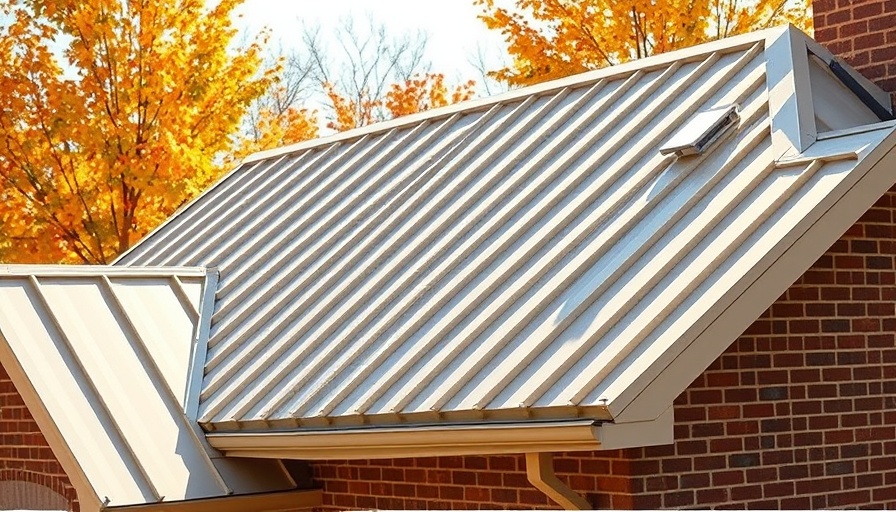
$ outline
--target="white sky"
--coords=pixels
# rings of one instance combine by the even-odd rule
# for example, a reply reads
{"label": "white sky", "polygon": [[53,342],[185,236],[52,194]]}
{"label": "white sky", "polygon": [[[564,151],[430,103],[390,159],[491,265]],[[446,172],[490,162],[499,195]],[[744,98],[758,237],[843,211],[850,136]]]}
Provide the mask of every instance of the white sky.
{"label": "white sky", "polygon": [[428,36],[426,57],[432,64],[432,71],[444,73],[449,78],[469,78],[478,79],[478,72],[468,63],[476,53],[478,45],[497,62],[501,46],[501,34],[490,30],[476,17],[481,8],[473,5],[473,0],[312,0],[247,0],[240,11],[244,17],[237,23],[253,33],[264,27],[272,29],[272,43],[279,43],[290,49],[290,40],[299,39],[303,21],[310,25],[320,24],[323,34],[337,25],[342,17],[353,16],[363,27],[369,14],[375,22],[383,24],[398,35],[423,30]]}

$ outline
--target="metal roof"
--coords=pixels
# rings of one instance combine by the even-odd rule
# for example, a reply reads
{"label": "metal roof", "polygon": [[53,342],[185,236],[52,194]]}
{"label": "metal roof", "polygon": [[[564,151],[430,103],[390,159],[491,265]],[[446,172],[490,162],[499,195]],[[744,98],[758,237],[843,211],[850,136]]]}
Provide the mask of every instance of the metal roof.
{"label": "metal roof", "polygon": [[[826,95],[850,94],[829,86],[811,97],[810,53],[831,58],[801,34],[788,27],[714,43],[527,89],[253,157],[121,258],[119,265],[214,265],[221,270],[200,398],[199,419],[207,429],[221,430],[582,416],[606,419],[657,418],[678,394],[747,325],[821,254],[875,199],[873,187],[836,218],[829,216],[860,183],[886,190],[894,180],[869,170],[893,146],[892,123],[825,135],[813,109]],[[699,112],[737,104],[740,123],[699,156],[662,155],[659,149]],[[733,327],[708,344],[701,335],[726,322]],[[810,251],[792,252],[809,233],[815,243]],[[861,111],[853,124],[868,124],[871,113]],[[762,295],[746,305],[741,299],[754,292]],[[755,288],[769,275],[776,281]]]}
{"label": "metal roof", "polygon": [[0,266],[0,357],[78,491],[84,509],[176,501],[292,487],[279,464],[269,462],[244,466],[221,457],[208,446],[194,419],[185,414],[190,393],[188,383],[197,340],[203,290],[209,277],[203,268],[138,269],[94,267]]}

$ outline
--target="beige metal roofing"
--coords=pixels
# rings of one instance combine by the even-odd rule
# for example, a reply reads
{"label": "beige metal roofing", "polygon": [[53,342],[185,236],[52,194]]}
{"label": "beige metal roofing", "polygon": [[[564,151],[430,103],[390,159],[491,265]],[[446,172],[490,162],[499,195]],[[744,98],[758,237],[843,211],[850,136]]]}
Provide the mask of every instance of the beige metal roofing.
{"label": "beige metal roofing", "polygon": [[[749,323],[716,337],[712,347],[700,340],[723,319],[734,327],[759,314],[787,284],[797,278],[861,211],[844,212],[836,222],[823,215],[865,178],[893,129],[886,124],[818,142],[809,80],[807,47],[823,55],[793,29],[778,29],[621,66],[325,140],[262,154],[242,166],[121,259],[123,265],[214,265],[221,269],[199,408],[200,421],[209,429],[268,428],[582,416],[616,420],[629,406],[638,420],[658,417],[691,380]],[[702,156],[677,158],[658,149],[700,110],[738,104],[740,125]],[[789,250],[809,231],[820,244],[791,261]],[[741,304],[764,276],[778,276],[752,304]],[[874,200],[873,193],[854,201],[854,210]]]}
{"label": "beige metal roofing", "polygon": [[224,459],[209,448],[194,419],[186,416],[189,374],[200,323],[200,307],[207,278],[206,270],[193,268],[133,269],[98,267],[0,266],[0,359],[16,383],[76,487],[84,510],[227,495],[233,492],[256,492],[291,486],[279,465],[268,463],[246,467]]}

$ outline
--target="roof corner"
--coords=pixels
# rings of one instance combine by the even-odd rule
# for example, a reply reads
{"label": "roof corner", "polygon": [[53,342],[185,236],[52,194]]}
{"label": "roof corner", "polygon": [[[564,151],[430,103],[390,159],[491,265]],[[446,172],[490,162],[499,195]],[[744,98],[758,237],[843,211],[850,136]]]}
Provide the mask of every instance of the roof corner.
{"label": "roof corner", "polygon": [[805,152],[814,142],[828,133],[894,120],[888,94],[863,76],[793,25],[786,25],[769,31],[766,37],[767,83],[772,129],[773,148],[778,159],[791,159]]}

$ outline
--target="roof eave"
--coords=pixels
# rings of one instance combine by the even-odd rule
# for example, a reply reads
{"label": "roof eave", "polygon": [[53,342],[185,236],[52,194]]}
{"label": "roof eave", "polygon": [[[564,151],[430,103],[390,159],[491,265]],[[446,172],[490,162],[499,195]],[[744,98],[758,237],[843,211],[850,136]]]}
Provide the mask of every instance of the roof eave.
{"label": "roof eave", "polygon": [[207,434],[208,443],[228,457],[243,457],[316,460],[393,458],[410,457],[506,454],[602,450],[672,443],[673,437],[673,411],[669,407],[664,414],[648,421],[620,424],[610,422],[598,423],[591,419],[560,421],[439,425],[395,427],[364,427],[333,430],[303,430],[272,432],[244,432]]}

